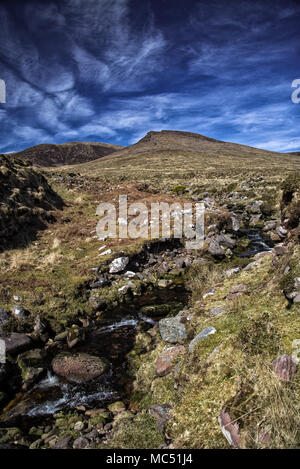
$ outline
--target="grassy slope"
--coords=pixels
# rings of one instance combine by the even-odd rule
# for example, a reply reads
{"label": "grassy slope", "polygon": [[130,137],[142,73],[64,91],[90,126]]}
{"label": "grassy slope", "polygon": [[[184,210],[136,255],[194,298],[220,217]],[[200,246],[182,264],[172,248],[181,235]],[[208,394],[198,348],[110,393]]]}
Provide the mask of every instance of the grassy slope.
{"label": "grassy slope", "polygon": [[[244,445],[248,447],[299,447],[299,374],[292,385],[280,384],[273,376],[270,365],[274,357],[282,353],[291,353],[293,340],[299,337],[299,305],[294,305],[289,309],[280,287],[284,266],[290,260],[283,257],[280,265],[273,267],[268,256],[260,261],[256,269],[239,274],[224,281],[221,272],[232,265],[214,265],[212,271],[193,271],[186,284],[193,292],[189,312],[193,331],[198,332],[208,325],[216,327],[217,333],[197,346],[192,354],[185,354],[179,369],[179,374],[175,381],[173,374],[157,379],[154,374],[156,357],[165,345],[156,336],[156,348],[144,354],[136,353],[145,337],[138,337],[136,349],[130,356],[132,368],[136,374],[135,392],[132,401],[132,406],[142,411],[140,418],[116,432],[112,447],[152,447],[146,436],[140,439],[142,415],[146,415],[149,405],[166,402],[172,403],[174,410],[167,431],[174,440],[175,447],[193,448],[210,447],[228,447],[218,425],[217,418],[222,407],[227,406],[240,424]],[[210,192],[226,198],[229,187],[248,197],[247,202],[259,198],[281,197],[280,184],[287,174],[299,169],[300,162],[297,157],[280,155],[231,144],[223,144],[204,140],[198,148],[179,148],[175,149],[154,150],[152,144],[124,151],[97,161],[53,171],[51,178],[56,181],[56,175],[76,171],[86,177],[86,186],[67,189],[63,183],[55,182],[54,187],[68,203],[63,215],[71,218],[71,223],[65,224],[60,220],[40,235],[38,246],[30,246],[27,251],[10,251],[0,255],[1,279],[0,306],[13,306],[7,292],[23,295],[27,307],[35,314],[44,312],[60,331],[68,321],[68,316],[75,317],[87,307],[77,294],[78,288],[86,278],[91,277],[90,268],[99,264],[98,251],[99,243],[92,238],[95,227],[94,211],[98,200],[112,200],[120,193],[135,191],[135,198],[140,194],[125,181],[147,182],[164,192],[178,184],[193,185],[196,193]],[[225,299],[230,286],[243,282],[249,287],[249,292],[237,302],[229,302]],[[207,315],[211,307],[224,305],[225,313],[213,320]],[[300,250],[296,246],[292,252],[294,269],[292,275],[299,276],[297,266],[300,262]],[[217,294],[202,301],[202,294],[205,288],[218,285]],[[260,177],[249,191],[241,188],[236,184],[248,182],[250,177]],[[259,435],[272,432],[272,442],[263,444]],[[124,247],[116,241],[107,247],[119,250]],[[211,357],[212,352],[218,345],[222,347]],[[121,185],[115,185],[111,182],[125,182]]]}
{"label": "grassy slope", "polygon": [[69,166],[65,171],[77,170],[83,175],[90,175],[102,177],[109,181],[132,180],[149,183],[160,188],[181,183],[186,181],[198,183],[207,181],[219,183],[220,181],[226,183],[231,182],[237,178],[245,177],[249,174],[253,175],[257,172],[265,176],[282,175],[300,168],[300,162],[297,156],[285,155],[236,144],[193,138],[191,144],[189,137],[179,135],[175,140],[172,131],[162,135],[154,135],[152,139],[146,141],[142,140],[136,144],[112,155],[93,162],[79,165],[75,167]]}

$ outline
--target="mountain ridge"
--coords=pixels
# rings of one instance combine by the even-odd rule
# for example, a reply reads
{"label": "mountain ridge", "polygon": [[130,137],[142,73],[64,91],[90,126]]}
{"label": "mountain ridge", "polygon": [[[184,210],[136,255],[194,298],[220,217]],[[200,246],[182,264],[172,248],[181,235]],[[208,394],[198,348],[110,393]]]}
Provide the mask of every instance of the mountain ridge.
{"label": "mountain ridge", "polygon": [[11,154],[13,158],[30,161],[34,166],[53,167],[74,164],[89,162],[106,156],[123,148],[122,146],[104,143],[92,142],[69,142],[61,144],[44,143],[30,147],[22,151]]}

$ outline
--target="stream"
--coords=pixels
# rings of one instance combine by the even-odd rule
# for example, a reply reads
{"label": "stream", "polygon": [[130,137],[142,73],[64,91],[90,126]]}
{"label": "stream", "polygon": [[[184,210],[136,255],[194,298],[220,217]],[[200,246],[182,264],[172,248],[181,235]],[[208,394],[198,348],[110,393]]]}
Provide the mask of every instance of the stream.
{"label": "stream", "polygon": [[[0,426],[15,425],[26,428],[52,418],[53,414],[61,410],[65,411],[83,405],[86,409],[97,408],[102,408],[113,402],[120,400],[128,402],[132,387],[132,377],[128,374],[127,354],[134,348],[137,329],[145,331],[153,326],[168,313],[155,316],[144,314],[143,307],[172,304],[171,310],[174,315],[187,304],[188,298],[187,292],[182,283],[174,284],[164,288],[156,288],[133,298],[131,303],[119,306],[113,310],[106,311],[101,318],[102,326],[92,328],[88,334],[85,341],[73,348],[72,352],[82,352],[105,358],[110,363],[107,371],[99,377],[82,384],[71,384],[65,380],[53,374],[49,366],[46,377],[27,392],[22,391],[16,395]],[[247,236],[250,242],[246,249],[238,254],[239,257],[251,257],[260,252],[271,250],[269,240],[264,237],[258,229],[249,229],[242,232],[242,236]],[[177,307],[172,306],[177,303]]]}
{"label": "stream", "polygon": [[82,352],[97,356],[106,358],[110,364],[107,371],[97,378],[82,384],[72,384],[53,374],[49,367],[46,377],[38,383],[29,391],[20,393],[16,395],[11,408],[5,413],[5,417],[1,424],[6,426],[17,425],[21,428],[25,429],[45,421],[55,413],[61,410],[66,411],[79,406],[83,406],[87,409],[96,408],[102,408],[109,404],[118,400],[128,401],[131,392],[132,378],[128,373],[127,355],[134,347],[137,328],[144,330],[151,328],[160,320],[163,315],[152,318],[138,311],[144,306],[164,304],[168,301],[175,302],[180,302],[174,311],[175,315],[183,306],[183,300],[187,302],[187,294],[182,284],[162,288],[158,288],[135,298],[133,304],[123,305],[105,313],[103,320],[104,325],[99,328],[92,329],[87,336],[85,341],[72,349],[72,353]]}

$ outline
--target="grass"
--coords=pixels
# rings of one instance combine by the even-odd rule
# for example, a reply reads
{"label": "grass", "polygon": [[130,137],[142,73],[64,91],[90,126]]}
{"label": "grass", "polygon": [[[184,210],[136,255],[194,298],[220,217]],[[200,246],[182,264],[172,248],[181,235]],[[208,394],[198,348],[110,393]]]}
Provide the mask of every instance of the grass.
{"label": "grass", "polygon": [[[176,448],[229,448],[217,421],[222,408],[226,408],[239,425],[243,447],[251,448],[298,448],[300,444],[299,371],[292,383],[280,383],[271,370],[272,360],[282,353],[293,353],[293,341],[299,338],[299,305],[289,305],[281,290],[292,291],[294,277],[300,276],[300,248],[296,245],[273,266],[270,257],[261,258],[255,268],[226,277],[223,272],[235,266],[244,267],[250,260],[236,257],[218,263],[204,256],[208,262],[202,266],[193,266],[184,281],[191,294],[188,310],[189,320],[185,325],[190,339],[208,326],[214,326],[218,332],[195,346],[194,351],[180,356],[176,377],[172,373],[161,378],[156,378],[155,365],[158,356],[165,346],[158,332],[154,337],[147,333],[137,333],[135,348],[129,353],[128,360],[135,381],[130,406],[140,412],[137,416],[121,420],[116,424],[114,436],[105,448],[157,448],[164,440],[148,410],[151,404],[170,403],[173,409],[167,432]],[[90,163],[45,171],[53,187],[65,201],[64,210],[56,213],[56,221],[38,233],[36,242],[23,249],[10,250],[0,254],[0,308],[11,309],[14,305],[13,295],[21,296],[25,307],[31,312],[29,322],[37,315],[47,318],[56,332],[63,331],[83,316],[91,314],[85,293],[85,284],[94,277],[93,268],[105,269],[112,258],[120,253],[138,254],[144,242],[114,239],[101,244],[95,237],[96,218],[95,211],[99,201],[117,202],[119,194],[129,194],[129,200],[150,204],[154,201],[184,202],[194,196],[201,198],[213,196],[215,200],[232,206],[242,214],[249,203],[259,199],[263,201],[264,217],[278,217],[282,192],[284,201],[283,214],[295,213],[294,219],[298,222],[298,178],[292,175],[300,168],[299,157],[285,156],[237,145],[195,140],[191,148],[185,139],[173,143],[169,135],[158,135],[161,150],[153,149],[152,137],[131,149]],[[207,210],[206,224],[216,224],[222,229],[230,225],[230,213],[225,207],[220,212]],[[231,301],[226,299],[231,287],[241,283],[247,285],[247,293]],[[118,294],[116,287],[102,289],[101,296],[113,304]],[[111,256],[99,257],[98,248],[104,243],[113,251]],[[210,308],[223,306],[223,313],[214,317],[209,316]],[[203,300],[203,292],[213,287],[217,292]],[[246,239],[240,238],[237,250],[246,248]],[[70,431],[67,420],[63,431]],[[292,176],[283,184],[288,173]],[[76,177],[70,176],[69,172],[76,172]],[[291,270],[284,274],[287,265]]]}

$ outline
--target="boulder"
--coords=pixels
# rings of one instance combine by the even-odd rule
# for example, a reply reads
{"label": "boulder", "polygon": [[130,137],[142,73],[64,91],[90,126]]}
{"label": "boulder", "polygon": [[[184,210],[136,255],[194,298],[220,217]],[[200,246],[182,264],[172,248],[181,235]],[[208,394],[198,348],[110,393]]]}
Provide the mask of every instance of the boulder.
{"label": "boulder", "polygon": [[224,257],[225,255],[224,249],[221,247],[217,239],[215,237],[211,239],[210,244],[208,249],[208,253],[212,255],[214,257]]}
{"label": "boulder", "polygon": [[68,353],[62,353],[55,357],[52,362],[52,368],[55,373],[73,383],[84,383],[101,375],[108,369],[108,364],[105,359],[83,353],[78,353],[74,354]]}
{"label": "boulder", "polygon": [[6,352],[8,354],[14,355],[22,352],[29,349],[31,347],[32,343],[31,339],[25,334],[23,333],[12,333],[12,334],[4,339],[5,340]]}
{"label": "boulder", "polygon": [[88,447],[89,446],[89,442],[88,439],[84,438],[85,437],[80,437],[76,439],[73,444],[73,449],[84,449]]}
{"label": "boulder", "polygon": [[41,349],[33,349],[18,355],[17,359],[17,363],[21,371],[22,375],[23,383],[28,386],[34,383],[40,379],[43,375],[45,371],[46,367],[45,361],[46,355],[45,351]]}
{"label": "boulder", "polygon": [[52,449],[70,449],[72,446],[72,436],[68,435],[66,436],[61,438],[57,441]]}
{"label": "boulder", "polygon": [[189,347],[189,351],[192,352],[196,344],[204,340],[209,336],[216,333],[216,329],[212,326],[210,326],[205,328],[190,342]]}
{"label": "boulder", "polygon": [[273,370],[277,377],[282,381],[291,381],[297,372],[297,365],[296,363],[290,355],[286,354],[283,355],[278,357],[272,362],[272,364]]}
{"label": "boulder", "polygon": [[216,238],[219,245],[225,248],[229,248],[232,249],[235,247],[236,243],[236,241],[234,240],[229,236],[222,233],[221,234],[216,237],[218,238]]}
{"label": "boulder", "polygon": [[182,314],[178,312],[178,315],[174,317],[161,319],[159,322],[159,330],[162,338],[165,342],[174,343],[183,343],[187,336],[185,325],[181,322]]}
{"label": "boulder", "polygon": [[125,269],[129,262],[129,258],[127,257],[119,257],[110,263],[109,268],[109,272],[112,273],[117,273],[121,272]]}
{"label": "boulder", "polygon": [[172,371],[174,364],[175,359],[180,355],[182,355],[185,351],[185,350],[184,346],[176,346],[163,350],[159,356],[156,362],[156,374],[161,377],[166,375]]}

